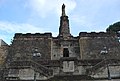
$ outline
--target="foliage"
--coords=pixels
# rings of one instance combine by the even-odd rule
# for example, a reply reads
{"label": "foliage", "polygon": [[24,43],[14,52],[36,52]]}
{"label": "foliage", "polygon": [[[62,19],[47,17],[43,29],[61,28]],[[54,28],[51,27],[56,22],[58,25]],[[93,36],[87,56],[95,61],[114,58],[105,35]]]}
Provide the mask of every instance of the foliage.
{"label": "foliage", "polygon": [[120,22],[117,22],[109,26],[106,30],[108,32],[112,32],[116,33],[120,32]]}

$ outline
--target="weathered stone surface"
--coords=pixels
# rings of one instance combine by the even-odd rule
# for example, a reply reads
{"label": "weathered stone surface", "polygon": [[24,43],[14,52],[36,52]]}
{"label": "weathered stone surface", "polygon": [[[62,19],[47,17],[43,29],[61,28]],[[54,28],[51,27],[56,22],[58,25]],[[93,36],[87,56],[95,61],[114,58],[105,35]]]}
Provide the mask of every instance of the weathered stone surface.
{"label": "weathered stone surface", "polygon": [[4,45],[0,46],[0,65],[1,67],[4,63],[6,59],[6,57],[8,54],[8,50],[9,46],[7,45],[2,46]]}
{"label": "weathered stone surface", "polygon": [[[79,41],[80,45],[80,49],[81,59],[104,59],[106,56],[106,59],[119,59],[120,57],[120,51],[119,53],[120,48],[120,44],[117,38],[113,36],[109,35],[111,34],[104,33],[104,34],[102,37],[101,35],[99,36],[100,35],[96,36],[98,35],[94,36],[94,34],[92,38],[91,35],[92,37],[92,32],[90,37],[90,34],[87,35],[89,36],[85,35],[80,37]],[[105,46],[107,48],[105,49],[109,52],[106,54],[101,54],[101,50],[102,52]]]}
{"label": "weathered stone surface", "polygon": [[14,38],[13,42],[10,48],[9,52],[11,55],[9,56],[13,59],[24,59],[24,60],[29,58],[33,58],[33,54],[34,54],[36,47],[38,51],[41,55],[40,59],[50,59],[51,57],[50,58],[51,54],[51,43],[52,39],[48,36],[45,34],[44,35],[38,34],[22,34],[24,35],[20,34],[21,35],[16,34]]}
{"label": "weathered stone surface", "polygon": [[64,48],[68,49],[69,53],[69,57],[78,57],[76,58],[80,59],[80,52],[79,48],[80,50],[79,45],[78,39],[74,38],[72,39],[66,39],[68,40],[60,39],[53,39],[52,44],[52,51],[51,55],[52,53],[51,58],[54,60],[58,60],[63,57],[64,57],[64,52],[63,54]]}

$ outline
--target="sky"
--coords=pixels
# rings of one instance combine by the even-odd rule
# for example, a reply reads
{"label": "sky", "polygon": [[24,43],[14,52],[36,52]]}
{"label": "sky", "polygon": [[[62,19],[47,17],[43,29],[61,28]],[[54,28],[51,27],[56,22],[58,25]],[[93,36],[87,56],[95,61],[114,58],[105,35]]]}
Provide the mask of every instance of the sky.
{"label": "sky", "polygon": [[98,32],[105,31],[108,26],[116,22],[120,21],[120,0],[0,0],[0,39],[3,39],[6,43],[11,44],[11,42],[13,39],[15,33],[36,33],[40,33],[51,32],[52,34],[52,36],[56,37],[58,34],[60,24],[61,8],[61,7],[63,3],[67,6],[65,8],[66,12],[66,14],[69,18],[69,21],[70,31],[73,36],[78,36],[80,32]]}

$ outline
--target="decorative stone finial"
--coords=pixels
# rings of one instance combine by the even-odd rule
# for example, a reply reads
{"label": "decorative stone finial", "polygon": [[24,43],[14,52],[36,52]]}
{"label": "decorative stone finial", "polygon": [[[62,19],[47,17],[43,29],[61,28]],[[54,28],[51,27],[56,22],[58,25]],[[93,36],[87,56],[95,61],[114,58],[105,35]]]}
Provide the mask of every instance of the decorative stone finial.
{"label": "decorative stone finial", "polygon": [[62,16],[66,16],[65,11],[65,6],[63,2],[62,9]]}

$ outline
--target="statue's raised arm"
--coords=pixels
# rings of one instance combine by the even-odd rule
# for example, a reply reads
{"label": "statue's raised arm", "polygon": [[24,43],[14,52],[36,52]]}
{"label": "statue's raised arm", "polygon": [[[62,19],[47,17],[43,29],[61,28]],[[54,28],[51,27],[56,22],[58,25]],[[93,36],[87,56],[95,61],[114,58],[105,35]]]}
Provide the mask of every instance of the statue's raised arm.
{"label": "statue's raised arm", "polygon": [[62,16],[66,16],[65,11],[65,5],[63,3],[62,8]]}

